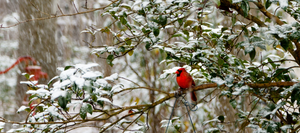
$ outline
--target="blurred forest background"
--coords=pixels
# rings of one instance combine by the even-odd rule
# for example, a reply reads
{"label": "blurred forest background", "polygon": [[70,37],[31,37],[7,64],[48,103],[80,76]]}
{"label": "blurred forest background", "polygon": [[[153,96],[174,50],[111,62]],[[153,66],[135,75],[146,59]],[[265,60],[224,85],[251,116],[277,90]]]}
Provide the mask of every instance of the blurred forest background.
{"label": "blurred forest background", "polygon": [[[115,58],[112,65],[110,60],[97,56],[97,51],[93,51],[94,48],[116,43],[114,31],[116,32],[121,29],[119,25],[114,23],[114,18],[106,15],[102,16],[103,10],[97,10],[93,12],[23,23],[13,26],[14,24],[28,19],[44,17],[48,15],[67,14],[71,14],[81,12],[94,8],[104,7],[112,2],[104,0],[26,0],[22,1],[16,0],[0,0],[0,25],[12,27],[0,29],[0,71],[4,70],[16,61],[20,56],[31,56],[35,58],[44,72],[48,73],[50,79],[54,77],[59,74],[57,67],[63,67],[78,64],[97,63],[100,65],[94,69],[101,72],[106,77],[118,72],[119,78],[118,83],[122,83],[125,88],[140,86],[171,92],[178,89],[176,82],[176,76],[172,75],[163,80],[162,77],[164,70],[186,65],[191,65],[185,62],[174,61],[173,63],[161,62],[169,57],[167,50],[158,48],[150,50],[141,45],[137,45],[134,50],[119,58]],[[237,112],[244,110],[252,111],[253,104],[260,102],[252,95],[240,96],[235,102],[232,102],[232,97],[221,96],[224,85],[221,89],[213,88],[197,91],[198,97],[202,101],[199,102],[195,111],[190,111],[190,115],[197,132],[241,132],[253,132],[253,128],[245,128],[251,122],[243,122]],[[21,121],[26,118],[27,113],[17,113],[17,110],[23,105],[28,105],[29,98],[24,99],[28,87],[24,84],[19,84],[19,82],[28,80],[22,74],[25,68],[23,63],[14,68],[5,74],[0,75],[0,116],[10,120]],[[151,127],[145,131],[153,133],[163,132],[165,128],[171,112],[174,101],[174,99],[164,102],[152,108],[147,112],[147,116],[143,116],[139,119]],[[153,103],[164,96],[151,89],[138,90],[130,91],[122,95],[113,96],[113,102],[120,106],[136,105],[149,103]],[[179,102],[175,109],[172,122],[173,126],[168,127],[171,132],[191,132],[193,131],[184,103]],[[292,56],[285,53],[276,51],[276,47],[267,46],[266,50],[262,50],[256,46],[255,58],[248,56],[244,51],[237,48],[229,52],[240,59],[263,63],[263,57],[273,54],[284,59],[292,59]],[[209,13],[201,19],[212,24],[214,28],[223,27],[231,27],[233,20],[229,12],[220,12],[218,8],[211,6]],[[115,121],[110,119],[105,121],[96,121],[88,122],[80,128],[72,130],[72,132],[83,132],[81,131],[98,132],[102,128],[105,123],[111,123]],[[254,25],[250,21],[240,16],[236,18],[240,24],[235,23],[235,29],[228,29],[234,32],[243,29],[243,23]],[[260,19],[265,17],[256,10],[256,6],[250,1],[249,7],[249,12]],[[197,86],[211,80],[206,80],[195,71],[191,71],[192,75],[197,77],[195,79]],[[295,22],[283,11],[278,9],[277,14],[288,23]],[[111,32],[98,32],[94,35],[88,32],[106,27],[110,27]],[[174,31],[168,29],[160,32],[166,38],[170,37]],[[293,81],[297,81],[297,69],[293,69],[289,75]],[[267,103],[261,103],[253,112],[257,113],[260,109],[264,108]],[[287,63],[283,63],[277,66],[293,66],[297,63],[290,61]],[[272,12],[276,12],[278,5],[275,4],[267,9]],[[41,79],[38,83],[47,83],[49,79]],[[111,132],[121,131],[123,128],[119,128],[108,131]],[[173,43],[181,39],[170,40],[165,43]],[[14,128],[12,125],[6,125],[6,130]],[[241,37],[237,39],[242,42],[245,38]],[[110,53],[103,53],[106,58]],[[125,1],[124,3],[133,3],[133,1]],[[299,119],[297,114],[294,119]],[[137,127],[142,126],[137,123]],[[180,128],[175,126],[180,124]],[[226,119],[224,123],[224,115]]]}

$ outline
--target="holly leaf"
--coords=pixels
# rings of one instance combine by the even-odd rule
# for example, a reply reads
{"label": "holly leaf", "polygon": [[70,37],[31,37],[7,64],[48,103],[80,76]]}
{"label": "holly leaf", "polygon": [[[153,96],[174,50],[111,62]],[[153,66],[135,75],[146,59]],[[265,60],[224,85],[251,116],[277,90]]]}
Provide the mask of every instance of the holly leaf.
{"label": "holly leaf", "polygon": [[114,55],[109,55],[106,60],[109,65],[112,66],[113,66],[112,60],[113,62],[114,58]]}

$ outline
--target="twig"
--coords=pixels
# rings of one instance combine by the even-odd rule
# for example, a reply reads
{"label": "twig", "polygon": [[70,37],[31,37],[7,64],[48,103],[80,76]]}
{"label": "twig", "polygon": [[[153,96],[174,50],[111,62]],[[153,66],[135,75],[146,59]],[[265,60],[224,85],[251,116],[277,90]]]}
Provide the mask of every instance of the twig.
{"label": "twig", "polygon": [[61,9],[59,5],[57,3],[58,8],[60,11],[63,16],[64,14]]}
{"label": "twig", "polygon": [[69,16],[73,16],[77,15],[84,14],[92,12],[99,10],[102,10],[108,7],[119,0],[115,0],[113,1],[109,4],[103,7],[91,9],[91,10],[84,11],[76,13],[69,14],[55,15],[57,16],[52,15],[48,17],[37,18],[24,20],[25,21],[21,21],[15,24],[7,26],[6,27],[2,26],[1,28],[10,28],[18,25],[24,23],[34,21],[46,20],[49,19],[62,17]]}
{"label": "twig", "polygon": [[143,112],[135,119],[125,128],[124,129],[123,133],[136,121],[139,119],[137,118],[139,118],[145,113]]}
{"label": "twig", "polygon": [[38,9],[34,3],[33,4],[31,0],[29,1],[33,7],[41,13],[47,15],[48,16],[52,16],[50,14],[43,12],[39,9]]}
{"label": "twig", "polygon": [[75,4],[73,0],[72,2],[74,7],[76,11],[76,13],[79,13]]}

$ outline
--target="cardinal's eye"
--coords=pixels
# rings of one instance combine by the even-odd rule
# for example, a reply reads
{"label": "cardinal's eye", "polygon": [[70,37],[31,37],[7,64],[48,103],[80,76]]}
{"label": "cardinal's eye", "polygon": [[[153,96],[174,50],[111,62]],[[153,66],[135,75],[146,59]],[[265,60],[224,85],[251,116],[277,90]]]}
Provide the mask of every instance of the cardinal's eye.
{"label": "cardinal's eye", "polygon": [[176,70],[180,73],[183,71],[181,70]]}

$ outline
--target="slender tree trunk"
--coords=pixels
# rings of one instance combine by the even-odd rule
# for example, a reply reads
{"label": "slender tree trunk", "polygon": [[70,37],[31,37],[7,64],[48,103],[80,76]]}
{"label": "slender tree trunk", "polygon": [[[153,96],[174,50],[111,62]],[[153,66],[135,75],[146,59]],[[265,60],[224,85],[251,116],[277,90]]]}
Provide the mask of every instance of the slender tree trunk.
{"label": "slender tree trunk", "polygon": [[[56,75],[57,53],[56,54],[57,49],[57,45],[55,39],[55,29],[56,23],[55,19],[49,19],[51,20],[36,21],[20,24],[18,28],[19,32],[19,42],[18,57],[27,55],[33,57],[37,61],[39,66],[41,66],[43,72],[47,73],[50,79]],[[41,17],[46,17],[52,14],[53,0],[24,0],[19,2],[19,10],[20,20],[24,20]],[[21,74],[18,77],[16,92],[16,102],[18,106],[21,106],[27,89],[26,85],[20,85],[19,82],[25,80]],[[21,70],[19,71],[24,72],[24,67],[20,66]],[[39,83],[46,83],[46,81],[39,81]]]}

